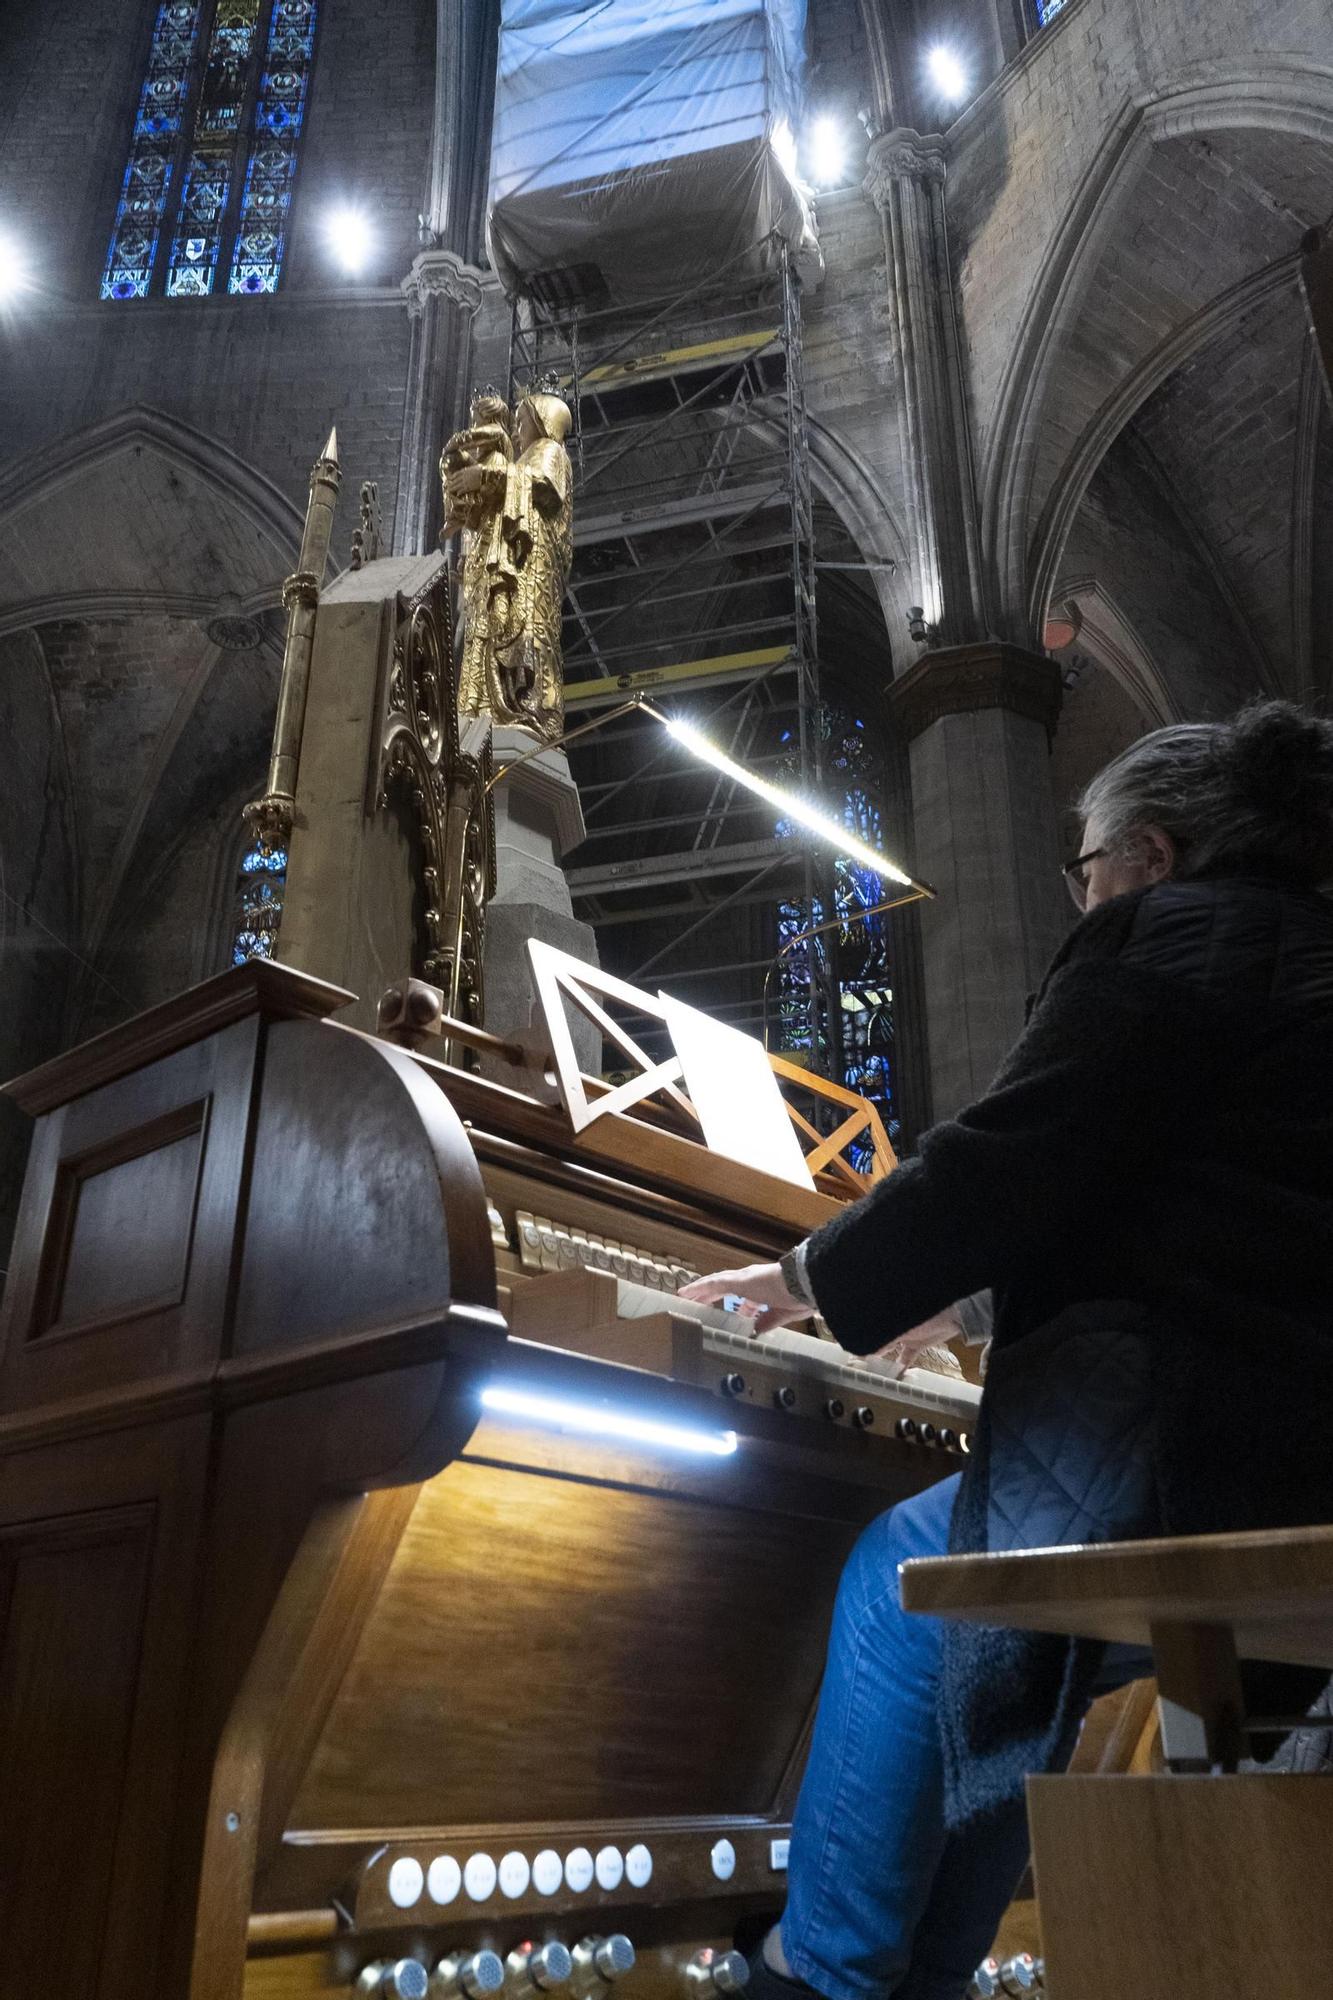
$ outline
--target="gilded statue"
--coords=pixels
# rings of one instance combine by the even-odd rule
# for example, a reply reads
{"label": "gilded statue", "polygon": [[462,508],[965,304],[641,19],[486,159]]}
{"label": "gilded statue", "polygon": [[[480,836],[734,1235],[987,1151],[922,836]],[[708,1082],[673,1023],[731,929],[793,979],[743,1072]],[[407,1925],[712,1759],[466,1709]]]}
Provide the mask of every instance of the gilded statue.
{"label": "gilded statue", "polygon": [[512,416],[504,399],[489,391],[474,397],[468,428],[450,438],[439,464],[446,508],[441,540],[462,532],[463,643],[458,702],[462,715],[488,714],[496,724],[526,728],[545,740],[559,739],[563,724],[561,615],[572,555],[572,471],[564,443],[572,422],[570,409],[557,394],[540,392],[524,395]]}

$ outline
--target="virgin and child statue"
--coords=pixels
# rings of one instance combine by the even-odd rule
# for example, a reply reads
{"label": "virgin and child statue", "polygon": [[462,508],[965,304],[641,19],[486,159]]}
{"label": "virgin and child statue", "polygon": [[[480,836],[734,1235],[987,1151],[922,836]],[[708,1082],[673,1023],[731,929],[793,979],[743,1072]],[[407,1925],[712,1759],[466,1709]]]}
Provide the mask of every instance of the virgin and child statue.
{"label": "virgin and child statue", "polygon": [[440,540],[462,531],[462,650],[458,703],[463,716],[488,714],[497,725],[526,728],[545,740],[559,739],[563,725],[561,625],[563,599],[572,557],[572,473],[564,442],[572,423],[570,408],[557,394],[536,392],[521,397],[512,416],[503,398],[488,391],[473,398],[469,427],[450,438],[440,461],[445,517]]}

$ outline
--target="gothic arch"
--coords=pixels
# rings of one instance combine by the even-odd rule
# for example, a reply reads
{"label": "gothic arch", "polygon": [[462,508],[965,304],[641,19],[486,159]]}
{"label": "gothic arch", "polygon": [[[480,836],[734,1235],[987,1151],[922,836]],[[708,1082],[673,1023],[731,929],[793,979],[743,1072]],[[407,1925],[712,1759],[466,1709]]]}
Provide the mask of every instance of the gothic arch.
{"label": "gothic arch", "polygon": [[905,632],[908,601],[911,595],[909,550],[903,528],[885,499],[879,482],[865,458],[838,432],[812,418],[808,427],[814,488],[838,516],[868,565],[888,565],[871,568],[870,575],[885,623],[885,640],[897,668],[904,647],[895,635]]}
{"label": "gothic arch", "polygon": [[243,613],[273,605],[299,545],[301,513],[292,500],[222,442],[148,406],[133,406],[14,462],[0,477],[0,634],[54,619],[150,613],[191,617],[209,616],[224,599]]}
{"label": "gothic arch", "polygon": [[1021,608],[1022,628],[1011,635],[1026,641],[1039,626],[1068,529],[1091,474],[1115,435],[1162,381],[1266,294],[1295,280],[1295,252],[1272,260],[1182,319],[1165,340],[1118,373],[1115,357],[1107,354],[1098,405],[1042,486],[1039,471],[1064,368],[1095,281],[1124,240],[1131,197],[1159,144],[1229,132],[1276,132],[1333,151],[1333,70],[1315,65],[1260,61],[1243,65],[1201,65],[1169,83],[1147,100],[1126,100],[1067,209],[1039,284],[1029,298],[1004,372],[983,480],[982,536],[1002,603]]}

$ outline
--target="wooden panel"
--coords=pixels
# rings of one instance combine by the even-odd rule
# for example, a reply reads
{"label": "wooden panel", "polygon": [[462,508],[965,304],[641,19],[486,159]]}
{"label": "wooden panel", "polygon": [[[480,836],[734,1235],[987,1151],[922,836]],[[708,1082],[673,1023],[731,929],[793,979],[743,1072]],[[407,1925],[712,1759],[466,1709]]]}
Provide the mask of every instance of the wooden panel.
{"label": "wooden panel", "polygon": [[136,1691],[153,1510],[145,1507],[0,1536],[0,1600],[9,1599],[0,1648],[0,1769],[4,1794],[0,1818],[0,1936],[11,1968],[51,1964],[53,1899],[60,1905],[58,1976],[72,1994],[96,1991]]}
{"label": "wooden panel", "polygon": [[1333,1783],[1323,1776],[1223,1777],[1045,1777],[1028,1780],[1028,1796],[1049,2000],[1193,2000],[1216,2000],[1222,1994],[1263,1994],[1266,2000],[1303,2000],[1324,1990],[1333,1958]]}
{"label": "wooden panel", "polygon": [[855,1525],[731,1505],[722,1486],[711,1501],[540,1470],[464,1460],[425,1486],[292,1814],[294,1828],[388,1828],[768,1811],[797,1746],[820,1676],[831,1601]]}
{"label": "wooden panel", "polygon": [[[195,1600],[197,1531],[208,1466],[209,1423],[207,1417],[0,1457],[0,1601],[6,1572],[14,1583],[0,1708],[0,1907],[15,1877],[13,1841],[22,1849],[19,1928],[33,1949],[10,1964],[61,1964],[74,1947],[86,1977],[74,1972],[68,1990],[96,2000],[150,2000],[168,1883],[181,1880],[181,1848],[173,1836],[187,1640]],[[6,1943],[17,1938],[9,1909],[4,1910]],[[142,1598],[133,1575],[136,1560],[143,1564]],[[82,1953],[96,1949],[96,1977]]]}
{"label": "wooden panel", "polygon": [[142,1069],[195,1042],[212,1037],[235,1022],[261,1013],[270,1018],[321,1018],[355,1000],[355,995],[294,969],[263,960],[250,960],[200,983],[5,1084],[2,1090],[25,1111],[35,1117]]}
{"label": "wooden panel", "polygon": [[260,1020],[237,1020],[215,1037],[177,1049],[138,1073],[123,1075],[43,1118],[33,1146],[0,1326],[0,1412],[24,1411],[197,1368],[216,1359],[222,1334]]}
{"label": "wooden panel", "polygon": [[199,1102],[185,1107],[158,1126],[141,1128],[122,1142],[62,1164],[49,1250],[49,1291],[32,1336],[80,1331],[128,1316],[179,1304],[184,1294],[207,1105]]}
{"label": "wooden panel", "polygon": [[1148,1647],[1153,1624],[1221,1624],[1233,1626],[1240,1657],[1333,1667],[1333,1527],[1312,1527],[912,1561],[902,1567],[902,1600],[907,1609],[986,1624],[1067,1633]]}
{"label": "wooden panel", "polygon": [[479,1171],[459,1121],[446,1100],[402,1052],[351,1030],[320,1024],[282,1023],[269,1030],[233,1335],[235,1352],[329,1338],[377,1325],[388,1326],[443,1312],[451,1300],[494,1305],[494,1267]]}

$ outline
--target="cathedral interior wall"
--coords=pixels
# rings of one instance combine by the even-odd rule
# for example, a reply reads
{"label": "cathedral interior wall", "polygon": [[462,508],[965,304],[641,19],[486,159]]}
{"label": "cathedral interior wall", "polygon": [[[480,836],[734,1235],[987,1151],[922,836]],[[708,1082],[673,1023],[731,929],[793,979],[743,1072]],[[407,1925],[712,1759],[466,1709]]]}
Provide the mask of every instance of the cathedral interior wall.
{"label": "cathedral interior wall", "polygon": [[[886,693],[928,644],[908,636],[908,607],[923,600],[905,431],[906,370],[886,261],[888,221],[862,188],[869,131],[943,128],[944,206],[971,456],[983,584],[986,633],[1039,649],[1048,613],[1073,596],[1089,627],[1056,656],[1070,694],[1049,777],[1060,810],[1093,751],[1171,716],[1221,714],[1261,688],[1319,696],[1333,660],[1333,577],[1319,553],[1333,499],[1333,438],[1309,359],[1295,265],[1301,230],[1333,213],[1329,17],[1318,0],[1212,0],[1205,6],[1074,0],[1028,41],[1013,0],[887,10],[858,0],[812,0],[810,114],[833,119],[846,139],[846,170],[817,199],[826,276],[805,295],[805,359],[819,554],[842,567],[820,577],[821,634],[830,672],[865,700],[890,746],[885,822],[906,861],[936,795],[915,798]],[[40,263],[20,311],[0,313],[0,638],[7,700],[27,744],[6,790],[5,879],[24,881],[15,927],[14,1069],[221,962],[239,806],[261,783],[276,697],[282,578],[294,564],[309,465],[336,419],[345,480],[333,554],[346,561],[361,481],[375,480],[391,543],[406,417],[422,395],[420,326],[404,293],[444,156],[470,164],[466,210],[431,238],[478,257],[475,105],[491,85],[442,75],[437,129],[437,10],[424,0],[323,0],[286,263],[276,296],[103,302],[97,296],[154,9],[145,1],[11,0],[0,18],[0,215],[13,217]],[[467,373],[473,383],[505,379],[509,307],[481,268]],[[979,92],[959,116],[929,96],[923,54],[952,36]],[[365,215],[372,253],[357,276],[340,275],[329,257],[328,216],[343,205]],[[1008,860],[1034,881],[1051,862],[1020,812]],[[701,961],[738,933],[722,920],[698,938]],[[39,923],[66,940],[55,976]],[[760,951],[758,907],[745,912],[746,950]],[[914,918],[900,925],[908,995]]]}

